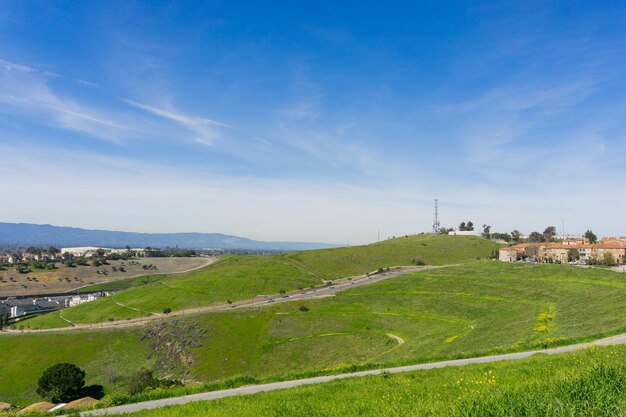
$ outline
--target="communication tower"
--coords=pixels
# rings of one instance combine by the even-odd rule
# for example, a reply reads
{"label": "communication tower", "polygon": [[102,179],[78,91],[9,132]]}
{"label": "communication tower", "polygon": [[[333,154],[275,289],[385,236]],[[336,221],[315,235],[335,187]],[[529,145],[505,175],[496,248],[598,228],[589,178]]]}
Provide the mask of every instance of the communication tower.
{"label": "communication tower", "polygon": [[439,232],[440,223],[438,217],[438,199],[435,199],[434,202],[434,214],[433,229],[433,233],[436,234]]}

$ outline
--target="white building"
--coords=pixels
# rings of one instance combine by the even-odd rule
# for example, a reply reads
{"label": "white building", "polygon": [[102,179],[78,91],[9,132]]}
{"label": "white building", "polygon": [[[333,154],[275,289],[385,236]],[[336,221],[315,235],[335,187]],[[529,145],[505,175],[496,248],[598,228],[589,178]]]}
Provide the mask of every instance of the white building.
{"label": "white building", "polygon": [[97,294],[89,294],[85,295],[82,295],[74,296],[66,300],[66,305],[67,307],[71,307],[95,300],[99,298],[101,298],[95,295]]}
{"label": "white building", "polygon": [[482,233],[479,231],[474,231],[451,231],[447,234],[449,235],[460,236],[482,236]]}
{"label": "white building", "polygon": [[[90,246],[85,247],[77,247],[61,248],[61,254],[69,253],[76,257],[83,257],[88,258],[94,256],[98,250],[104,251],[104,254],[118,253],[120,254],[124,253],[128,250],[123,248],[122,249],[106,248]],[[139,257],[145,254],[145,248],[131,248],[130,251],[136,253]]]}

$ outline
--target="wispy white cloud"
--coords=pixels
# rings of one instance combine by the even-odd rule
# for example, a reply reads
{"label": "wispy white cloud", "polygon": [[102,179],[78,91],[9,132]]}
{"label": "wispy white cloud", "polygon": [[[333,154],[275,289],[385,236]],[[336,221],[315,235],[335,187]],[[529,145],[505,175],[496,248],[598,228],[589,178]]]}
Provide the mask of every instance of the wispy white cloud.
{"label": "wispy white cloud", "polygon": [[195,140],[200,143],[209,145],[221,137],[219,128],[231,128],[227,124],[206,118],[185,115],[174,111],[157,108],[128,99],[122,101],[130,105],[168,120],[172,121],[195,133]]}
{"label": "wispy white cloud", "polygon": [[574,105],[589,96],[597,85],[598,81],[590,82],[578,81],[559,85],[551,85],[542,87],[522,85],[493,88],[481,94],[477,97],[448,107],[451,111],[465,112],[492,110],[507,112],[539,111],[546,116],[551,116],[557,113],[566,111]]}
{"label": "wispy white cloud", "polygon": [[33,73],[38,72],[38,71],[30,67],[12,62],[10,61],[0,59],[0,66],[3,70],[29,73]]}
{"label": "wispy white cloud", "polygon": [[137,129],[110,113],[83,103],[69,96],[58,94],[50,85],[50,79],[57,75],[8,61],[0,61],[0,112],[29,118],[34,123],[47,125],[61,129],[84,133],[96,138],[117,141],[137,135]]}
{"label": "wispy white cloud", "polygon": [[98,85],[97,83],[82,79],[78,78],[77,81],[78,83],[84,85],[88,87],[92,87],[93,88],[98,87]]}
{"label": "wispy white cloud", "polygon": [[545,86],[533,86],[510,83],[505,87],[495,87],[463,102],[445,106],[437,110],[439,117],[449,120],[449,131],[455,132],[456,139],[465,153],[465,162],[470,169],[493,180],[499,178],[540,177],[552,165],[540,163],[547,160],[565,162],[564,153],[574,144],[598,133],[592,128],[580,127],[577,137],[564,137],[564,129],[556,137],[550,127],[551,121],[570,115],[578,105],[593,94],[598,85],[598,80],[579,81]]}
{"label": "wispy white cloud", "polygon": [[[497,230],[519,229],[527,232],[544,228],[549,224],[556,224],[565,216],[570,232],[582,232],[589,227],[600,233],[619,233],[614,223],[626,201],[626,194],[613,192],[622,187],[621,178],[615,171],[589,172],[573,181],[569,172],[567,182],[552,178],[541,186],[535,185],[503,189],[484,184],[466,187],[433,180],[423,182],[404,177],[380,184],[357,185],[346,182],[291,178],[272,179],[225,175],[206,167],[177,167],[91,153],[23,146],[0,146],[5,163],[0,165],[0,185],[5,193],[22,195],[21,199],[9,199],[0,206],[0,218],[6,221],[19,221],[99,228],[156,232],[195,231],[232,233],[265,240],[306,240],[361,243],[374,241],[379,227],[383,237],[430,230],[432,197],[440,197],[442,223],[447,226],[455,226],[462,220],[472,219],[476,224],[489,223]],[[38,193],[24,194],[23,189],[30,186],[37,187]],[[55,187],[61,183],[73,183],[72,190]],[[38,202],[46,200],[46,210],[42,211]],[[20,181],[14,181],[14,172],[20,171]],[[607,203],[597,206],[596,198],[601,198]],[[579,188],[586,190],[584,197],[575,191]],[[118,184],[134,184],[129,189]]]}
{"label": "wispy white cloud", "polygon": [[312,163],[311,156],[316,161],[321,161],[335,167],[342,167],[349,170],[357,168],[361,172],[372,170],[376,171],[380,166],[380,153],[375,152],[358,139],[351,129],[345,125],[332,126],[328,127],[316,126],[303,127],[299,123],[292,121],[279,121],[276,136],[281,143],[290,148],[309,157],[308,163]]}
{"label": "wispy white cloud", "polygon": [[21,64],[16,63],[11,61],[5,60],[0,59],[0,69],[7,71],[37,74],[48,77],[63,77],[59,74],[51,71],[41,70]]}

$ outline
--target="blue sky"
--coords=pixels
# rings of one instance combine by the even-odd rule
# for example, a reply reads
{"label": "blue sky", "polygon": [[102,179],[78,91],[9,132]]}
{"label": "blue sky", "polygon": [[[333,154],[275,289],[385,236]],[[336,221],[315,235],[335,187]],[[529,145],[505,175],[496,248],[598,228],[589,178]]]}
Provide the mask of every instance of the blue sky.
{"label": "blue sky", "polygon": [[506,5],[474,2],[152,2],[0,1],[0,220],[151,232],[198,231],[236,234],[258,239],[366,243],[384,237],[430,230],[433,198],[440,198],[442,225],[452,226],[469,219],[505,232],[516,228],[527,232],[565,223],[566,232],[581,233],[590,227],[599,234],[626,234],[621,218],[625,202],[626,152],[626,8],[619,2],[510,2]]}

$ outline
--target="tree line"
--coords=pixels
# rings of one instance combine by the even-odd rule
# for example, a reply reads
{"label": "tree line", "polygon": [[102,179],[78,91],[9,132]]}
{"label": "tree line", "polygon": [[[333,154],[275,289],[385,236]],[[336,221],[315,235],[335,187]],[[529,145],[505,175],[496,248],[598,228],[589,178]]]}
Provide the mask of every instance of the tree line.
{"label": "tree line", "polygon": [[[523,238],[520,231],[516,229],[509,233],[505,232],[491,232],[491,225],[483,224],[481,233],[484,238],[502,240],[508,243],[512,242],[517,243],[527,242],[532,243],[541,243],[554,242],[557,235],[557,230],[555,226],[547,226],[543,232],[534,231],[529,234],[527,238]],[[459,225],[457,231],[474,231],[475,229],[474,223],[471,220],[466,222],[462,221]],[[582,235],[592,243],[597,243],[598,239],[597,235],[592,230],[588,230]],[[454,231],[454,228],[449,228],[443,227],[439,229],[439,234],[447,234]]]}

